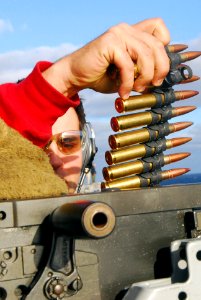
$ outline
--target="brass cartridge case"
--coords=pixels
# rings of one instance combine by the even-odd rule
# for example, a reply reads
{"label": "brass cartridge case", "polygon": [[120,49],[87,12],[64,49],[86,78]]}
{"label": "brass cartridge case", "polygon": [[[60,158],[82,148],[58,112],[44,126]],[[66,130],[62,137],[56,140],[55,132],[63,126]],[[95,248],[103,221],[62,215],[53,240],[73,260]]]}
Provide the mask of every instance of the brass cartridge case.
{"label": "brass cartridge case", "polygon": [[[128,147],[126,147],[122,149],[107,151],[106,151],[105,155],[105,159],[108,164],[109,165],[110,165],[130,160],[137,158],[144,157],[146,154],[146,149],[144,145],[142,144],[140,145],[136,145]],[[153,153],[152,153],[153,155],[155,151],[153,147]],[[171,141],[167,144],[171,145]]]}
{"label": "brass cartridge case", "polygon": [[[115,132],[118,131],[126,129],[138,127],[151,124],[152,120],[152,114],[151,116],[150,112],[144,112],[142,113],[138,113],[121,116],[115,117],[112,118],[110,124],[111,122],[111,127]],[[160,122],[160,114],[158,117],[158,118]]]}
{"label": "brass cartridge case", "polygon": [[[103,168],[103,176],[106,181],[110,181],[115,179],[135,174],[138,174],[143,172],[143,163],[139,160],[140,161],[136,160],[137,161],[125,163],[108,167]],[[152,164],[150,162],[150,170]]]}
{"label": "brass cartridge case", "polygon": [[[134,176],[130,177],[121,179],[114,180],[109,182],[103,182],[101,183],[101,187],[102,189],[109,188],[116,188],[122,190],[128,190],[138,188],[142,187],[141,186],[141,181],[139,176]],[[150,183],[150,179],[147,179],[147,187]]]}
{"label": "brass cartridge case", "polygon": [[147,129],[143,128],[144,129],[141,129],[133,131],[121,133],[114,135],[110,135],[109,138],[109,144],[112,149],[116,149],[120,148],[134,144],[141,143],[149,141],[150,135]]}
{"label": "brass cartridge case", "polygon": [[[156,103],[156,99],[155,95],[151,94],[146,94],[142,95],[131,96],[127,99],[117,98],[115,102],[115,107],[117,111],[117,112],[121,113],[130,111],[135,110],[151,107],[155,105]],[[161,96],[164,100],[164,96],[163,94]]]}

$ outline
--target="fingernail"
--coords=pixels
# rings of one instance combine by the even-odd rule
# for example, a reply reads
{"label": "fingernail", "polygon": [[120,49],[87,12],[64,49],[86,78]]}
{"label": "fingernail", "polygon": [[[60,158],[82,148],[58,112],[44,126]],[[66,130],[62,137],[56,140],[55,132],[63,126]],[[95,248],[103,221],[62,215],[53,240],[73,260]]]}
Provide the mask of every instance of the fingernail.
{"label": "fingernail", "polygon": [[162,85],[163,81],[164,80],[159,80],[154,83],[155,86],[159,86]]}
{"label": "fingernail", "polygon": [[130,94],[131,93],[128,93],[124,95],[123,94],[122,99],[124,99],[125,100],[129,98]]}
{"label": "fingernail", "polygon": [[145,89],[146,88],[142,86],[138,86],[138,87],[134,89],[138,92],[143,92]]}

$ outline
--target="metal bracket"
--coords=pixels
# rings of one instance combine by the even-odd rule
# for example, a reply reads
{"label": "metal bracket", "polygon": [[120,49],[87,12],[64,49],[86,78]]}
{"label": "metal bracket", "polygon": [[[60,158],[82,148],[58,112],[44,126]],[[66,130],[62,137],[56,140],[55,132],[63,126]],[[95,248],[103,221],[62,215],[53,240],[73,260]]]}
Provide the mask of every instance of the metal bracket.
{"label": "metal bracket", "polygon": [[201,287],[200,283],[201,265],[201,239],[199,236],[198,238],[192,239],[180,240],[172,242],[171,247],[171,254],[173,270],[172,276],[168,278],[146,281],[138,283],[135,283],[130,287],[123,300],[171,300],[185,300],[189,299],[194,300],[201,299]]}

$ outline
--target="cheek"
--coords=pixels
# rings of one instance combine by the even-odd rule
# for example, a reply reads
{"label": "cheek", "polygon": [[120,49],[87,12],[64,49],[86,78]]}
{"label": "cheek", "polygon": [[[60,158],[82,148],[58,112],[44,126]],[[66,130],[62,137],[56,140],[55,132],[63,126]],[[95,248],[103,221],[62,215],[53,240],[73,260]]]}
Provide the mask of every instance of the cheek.
{"label": "cheek", "polygon": [[70,156],[66,156],[62,157],[62,164],[59,168],[55,170],[58,175],[65,180],[68,186],[70,192],[74,192],[74,191],[76,188],[79,181],[81,168],[82,166],[82,152],[80,151]]}
{"label": "cheek", "polygon": [[48,153],[49,158],[50,162],[56,172],[56,169],[60,167],[63,163],[63,160],[62,155],[58,150],[57,145],[53,142],[50,147]]}

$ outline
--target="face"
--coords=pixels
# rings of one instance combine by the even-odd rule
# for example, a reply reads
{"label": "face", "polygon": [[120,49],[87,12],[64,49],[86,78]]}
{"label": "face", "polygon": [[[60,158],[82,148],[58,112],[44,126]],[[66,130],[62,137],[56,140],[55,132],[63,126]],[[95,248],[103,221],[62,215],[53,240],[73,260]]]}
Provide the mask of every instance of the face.
{"label": "face", "polygon": [[[74,193],[78,184],[82,165],[82,153],[81,149],[69,155],[66,155],[60,152],[55,141],[53,141],[50,146],[48,150],[48,154],[50,158],[50,161],[56,173],[62,178],[66,181],[69,191],[69,193]],[[66,131],[73,130],[80,130],[79,124],[79,120],[76,112],[74,108],[69,108],[67,112],[54,123],[52,127],[52,135]]]}

